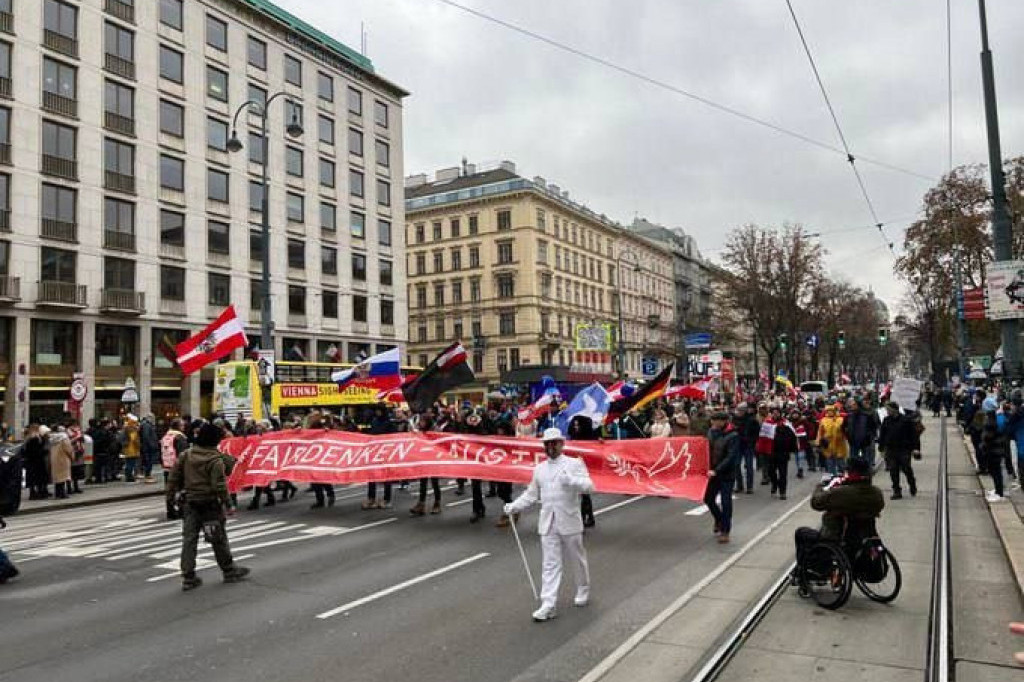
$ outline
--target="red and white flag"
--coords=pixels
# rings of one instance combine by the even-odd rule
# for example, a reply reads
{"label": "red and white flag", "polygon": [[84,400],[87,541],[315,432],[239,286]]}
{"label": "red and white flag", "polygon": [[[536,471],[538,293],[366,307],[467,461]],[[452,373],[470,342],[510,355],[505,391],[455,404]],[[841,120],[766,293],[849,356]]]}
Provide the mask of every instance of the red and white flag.
{"label": "red and white flag", "polygon": [[199,333],[178,344],[175,348],[178,364],[185,376],[230,354],[234,349],[245,347],[247,343],[243,324],[238,318],[232,304],[222,312],[220,316]]}

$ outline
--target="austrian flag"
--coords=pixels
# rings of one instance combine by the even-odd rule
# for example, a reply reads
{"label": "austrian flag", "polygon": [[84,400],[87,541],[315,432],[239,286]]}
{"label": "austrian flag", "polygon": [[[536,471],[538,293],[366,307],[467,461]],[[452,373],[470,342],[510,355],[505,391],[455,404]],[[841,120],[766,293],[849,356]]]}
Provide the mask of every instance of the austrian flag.
{"label": "austrian flag", "polygon": [[232,305],[225,309],[220,316],[199,333],[178,344],[175,348],[178,364],[185,376],[230,354],[234,349],[245,347],[247,343],[243,324],[238,318]]}

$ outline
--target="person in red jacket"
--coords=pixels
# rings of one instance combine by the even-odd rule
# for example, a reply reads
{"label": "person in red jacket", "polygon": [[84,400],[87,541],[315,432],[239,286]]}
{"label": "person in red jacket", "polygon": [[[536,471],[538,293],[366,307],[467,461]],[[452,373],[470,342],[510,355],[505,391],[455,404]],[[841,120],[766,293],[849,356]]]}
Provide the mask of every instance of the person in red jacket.
{"label": "person in red jacket", "polygon": [[757,411],[757,419],[760,425],[758,437],[755,443],[755,453],[761,473],[761,485],[769,485],[768,464],[772,451],[772,444],[775,432],[775,422],[771,420],[767,404],[759,403]]}

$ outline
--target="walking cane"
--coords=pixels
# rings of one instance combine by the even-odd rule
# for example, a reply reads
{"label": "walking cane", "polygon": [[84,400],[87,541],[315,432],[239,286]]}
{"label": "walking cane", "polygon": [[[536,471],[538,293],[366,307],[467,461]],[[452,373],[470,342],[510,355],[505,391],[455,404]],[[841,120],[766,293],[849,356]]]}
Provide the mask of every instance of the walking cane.
{"label": "walking cane", "polygon": [[511,526],[523,563],[535,601],[539,599],[538,593],[519,534],[518,533],[515,519],[513,514],[508,515]]}

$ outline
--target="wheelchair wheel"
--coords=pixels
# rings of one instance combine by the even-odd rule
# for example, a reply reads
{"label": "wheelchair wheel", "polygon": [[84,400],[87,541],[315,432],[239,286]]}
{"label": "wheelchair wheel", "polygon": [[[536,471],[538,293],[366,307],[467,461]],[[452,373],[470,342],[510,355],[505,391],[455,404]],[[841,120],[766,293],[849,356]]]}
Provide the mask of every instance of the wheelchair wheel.
{"label": "wheelchair wheel", "polygon": [[849,562],[843,552],[839,548],[827,543],[820,543],[809,548],[804,555],[798,578],[800,596],[809,596],[821,607],[830,610],[838,609],[846,603],[850,596],[853,587],[852,572]]}
{"label": "wheelchair wheel", "polygon": [[861,566],[865,560],[874,561],[877,574],[870,576],[870,580],[855,570],[854,579],[857,586],[870,600],[882,603],[888,603],[894,600],[899,594],[902,583],[901,571],[895,557],[880,543],[866,544],[858,551],[852,566]]}

